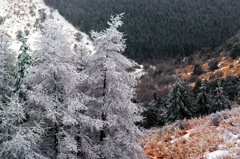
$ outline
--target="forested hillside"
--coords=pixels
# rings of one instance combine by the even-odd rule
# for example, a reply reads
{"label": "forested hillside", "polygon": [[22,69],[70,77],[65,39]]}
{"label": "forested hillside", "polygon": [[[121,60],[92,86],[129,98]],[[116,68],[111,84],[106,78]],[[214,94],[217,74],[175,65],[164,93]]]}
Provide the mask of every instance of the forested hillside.
{"label": "forested hillside", "polygon": [[106,22],[111,14],[118,14],[124,12],[125,14],[123,19],[124,25],[121,29],[125,34],[125,38],[127,39],[127,48],[124,54],[128,57],[141,62],[149,59],[174,57],[179,54],[182,56],[187,56],[191,54],[195,51],[205,47],[209,47],[209,49],[213,49],[232,36],[240,29],[240,9],[240,4],[238,0],[153,0],[45,0],[46,4],[59,10],[60,14],[62,15],[75,26],[80,28],[80,30],[88,33],[92,30],[101,30],[106,28]]}
{"label": "forested hillside", "polygon": [[[232,105],[240,104],[240,72],[239,74],[240,66],[240,34],[238,33],[218,47],[219,52],[213,52],[205,50],[200,51],[188,57],[182,58],[178,55],[175,59],[152,61],[153,66],[146,63],[144,65],[146,72],[140,79],[138,86],[137,93],[139,102],[143,104],[147,109],[143,114],[146,120],[141,124],[148,128],[154,126],[162,126],[168,122],[172,122],[179,119],[189,118],[199,116],[204,116],[225,109],[231,109]],[[177,112],[173,113],[176,109],[180,109],[184,107],[184,110],[177,110]],[[184,112],[181,117],[181,112]]]}
{"label": "forested hillside", "polygon": [[[237,0],[89,0],[45,0],[52,8],[47,6],[43,0],[0,0],[0,159],[112,159],[205,158],[211,159],[215,157],[236,158],[240,157],[240,58],[240,32],[236,33],[240,27],[239,6]],[[77,27],[71,24],[53,8],[58,8],[61,13]],[[123,55],[123,54],[142,62],[142,66]]]}

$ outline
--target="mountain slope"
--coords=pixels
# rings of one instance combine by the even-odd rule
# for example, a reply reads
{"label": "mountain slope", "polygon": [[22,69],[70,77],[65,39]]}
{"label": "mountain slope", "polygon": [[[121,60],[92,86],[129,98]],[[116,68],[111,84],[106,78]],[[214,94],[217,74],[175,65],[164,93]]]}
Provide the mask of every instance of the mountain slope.
{"label": "mountain slope", "polygon": [[[239,34],[231,38],[218,48],[221,51],[211,52],[207,52],[195,54],[191,64],[187,63],[189,58],[185,58],[186,60],[180,60],[180,63],[176,64],[176,60],[172,62],[172,66],[163,62],[154,67],[150,68],[147,76],[148,80],[145,76],[143,82],[149,81],[156,85],[164,83],[163,78],[173,78],[174,74],[185,80],[189,87],[189,91],[193,93],[195,88],[204,86],[198,86],[198,83],[194,89],[195,82],[190,79],[194,78],[208,81],[210,89],[209,93],[214,92],[208,95],[214,97],[217,78],[222,82],[225,94],[227,94],[233,105],[231,111],[226,110],[200,118],[195,118],[188,120],[177,121],[170,125],[165,126],[161,128],[155,128],[147,132],[147,137],[143,139],[143,149],[150,159],[160,158],[172,158],[215,159],[231,159],[240,157],[240,129],[239,124],[240,120],[239,112],[240,110],[238,100],[239,95],[238,92],[239,83],[240,59],[239,57],[240,51],[236,49],[239,43]],[[164,89],[169,86],[166,81],[164,87],[158,87],[159,90]],[[165,74],[166,70],[172,70],[173,73]],[[196,104],[194,100],[191,101],[193,108]],[[236,52],[236,56],[232,55]]]}
{"label": "mountain slope", "polygon": [[213,49],[232,36],[238,31],[240,24],[240,20],[238,16],[240,12],[239,8],[240,4],[238,0],[169,0],[97,0],[45,0],[46,4],[59,10],[59,13],[72,23],[73,25],[81,28],[81,30],[87,33],[91,30],[103,30],[106,26],[105,21],[109,20],[109,15],[116,14],[125,13],[123,18],[124,26],[120,29],[126,34],[127,44],[127,48],[125,52],[126,56],[139,61],[144,62],[148,59],[159,59],[173,57],[180,53],[183,56],[187,56],[191,54],[195,51],[204,47],[209,47]]}
{"label": "mountain slope", "polygon": [[[11,49],[13,53],[17,54],[19,53],[19,49],[22,44],[20,40],[21,37],[28,37],[27,45],[29,46],[29,50],[28,50],[30,54],[36,50],[38,46],[38,40],[42,33],[42,30],[45,26],[45,21],[47,18],[54,19],[61,25],[62,29],[67,32],[68,40],[71,45],[72,53],[83,52],[89,55],[90,54],[94,54],[95,52],[92,42],[88,35],[78,30],[58,13],[58,11],[45,5],[44,0],[0,0],[0,36],[2,34],[7,35],[10,45],[8,49]],[[138,79],[143,73],[143,68],[139,67],[137,63],[134,64],[138,67],[131,69],[131,73]]]}
{"label": "mountain slope", "polygon": [[[9,37],[9,41],[11,42],[10,49],[12,49],[14,53],[18,53],[21,45],[19,38],[23,37],[23,36],[28,38],[28,44],[30,49],[29,52],[31,53],[37,49],[37,40],[40,35],[41,37],[41,32],[44,27],[45,23],[43,22],[48,18],[56,19],[61,26],[63,30],[67,31],[68,35],[68,39],[71,43],[72,51],[74,51],[74,47],[85,47],[89,53],[93,51],[93,47],[91,42],[86,34],[77,30],[69,23],[55,10],[46,6],[43,0],[0,0],[0,17],[4,19],[0,27],[0,33],[5,34]],[[75,38],[78,37],[78,40]]]}

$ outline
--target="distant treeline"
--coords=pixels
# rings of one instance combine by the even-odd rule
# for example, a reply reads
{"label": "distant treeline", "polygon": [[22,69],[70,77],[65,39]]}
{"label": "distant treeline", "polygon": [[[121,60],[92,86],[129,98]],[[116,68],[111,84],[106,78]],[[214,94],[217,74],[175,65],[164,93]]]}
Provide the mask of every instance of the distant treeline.
{"label": "distant treeline", "polygon": [[88,33],[92,30],[100,31],[106,28],[106,22],[111,14],[114,15],[124,12],[125,14],[123,19],[124,23],[123,27],[120,29],[126,34],[127,44],[127,48],[124,54],[128,57],[141,62],[147,59],[165,58],[174,57],[179,54],[182,56],[187,56],[204,47],[208,47],[213,49],[232,36],[240,29],[240,5],[239,0],[45,0],[46,4],[54,8],[59,10],[60,14],[62,15],[75,26],[80,28],[81,31]]}

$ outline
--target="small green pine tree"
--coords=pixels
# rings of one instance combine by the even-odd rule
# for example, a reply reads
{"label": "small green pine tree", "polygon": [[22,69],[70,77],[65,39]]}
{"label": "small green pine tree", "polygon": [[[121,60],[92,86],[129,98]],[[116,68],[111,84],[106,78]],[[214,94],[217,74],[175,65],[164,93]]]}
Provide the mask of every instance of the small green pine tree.
{"label": "small green pine tree", "polygon": [[156,99],[156,97],[149,105],[143,113],[142,111],[142,117],[143,115],[144,119],[141,124],[144,127],[148,129],[149,128],[153,127],[160,126],[164,125],[165,121],[164,111],[165,113],[164,100],[163,102],[161,98]]}
{"label": "small green pine tree", "polygon": [[146,128],[147,128],[147,129],[158,125],[159,117],[159,111],[157,107],[157,103],[154,101],[152,101],[146,109],[142,114],[142,115],[144,118],[144,119],[141,125]]}
{"label": "small green pine tree", "polygon": [[207,91],[207,83],[203,81],[201,84],[201,88],[200,86],[199,91],[197,94],[196,101],[196,103],[195,103],[198,109],[197,110],[197,114],[200,115],[207,115],[209,111],[210,106],[210,102],[209,95]]}
{"label": "small green pine tree", "polygon": [[227,97],[228,96],[223,95],[225,94],[221,85],[221,83],[219,79],[217,82],[218,85],[215,90],[215,94],[216,94],[213,100],[212,104],[210,108],[209,113],[214,113],[218,111],[220,111],[226,109],[231,109],[231,104],[228,103],[230,103]]}
{"label": "small green pine tree", "polygon": [[186,118],[191,118],[193,115],[193,108],[191,104],[191,99],[186,87],[185,88],[184,84],[177,81],[174,85],[169,95],[169,97],[167,101],[168,102],[167,109],[167,122],[169,123]]}
{"label": "small green pine tree", "polygon": [[32,60],[31,56],[27,53],[28,47],[26,43],[27,39],[26,38],[22,38],[21,40],[22,42],[22,46],[20,47],[20,51],[22,51],[22,53],[20,53],[18,57],[17,68],[15,72],[14,73],[14,83],[12,87],[12,93],[20,92],[19,93],[19,98],[25,100],[26,100],[27,96],[26,91],[27,91],[25,85],[23,83],[23,79],[26,77],[27,73],[27,68],[29,68],[32,64]]}

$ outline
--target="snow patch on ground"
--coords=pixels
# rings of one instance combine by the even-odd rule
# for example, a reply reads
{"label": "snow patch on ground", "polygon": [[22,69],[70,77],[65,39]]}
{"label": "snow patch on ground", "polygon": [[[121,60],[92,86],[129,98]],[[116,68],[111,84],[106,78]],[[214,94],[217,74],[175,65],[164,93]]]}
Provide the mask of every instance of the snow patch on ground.
{"label": "snow patch on ground", "polygon": [[218,151],[211,152],[207,152],[205,155],[206,158],[209,159],[219,159],[219,157],[227,157],[229,154],[229,152],[224,150],[216,150]]}
{"label": "snow patch on ground", "polygon": [[232,134],[234,133],[229,132],[225,132],[223,136],[224,139],[229,140],[238,140],[239,138],[239,136],[237,135]]}
{"label": "snow patch on ground", "polygon": [[226,66],[221,68],[219,69],[221,70],[228,69],[228,67]]}
{"label": "snow patch on ground", "polygon": [[131,73],[134,77],[135,79],[139,79],[141,76],[145,74],[145,72],[143,66],[144,65],[140,65],[139,64],[140,68],[135,69],[135,71]]}

